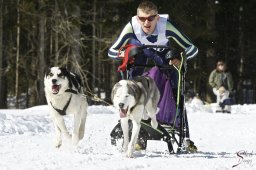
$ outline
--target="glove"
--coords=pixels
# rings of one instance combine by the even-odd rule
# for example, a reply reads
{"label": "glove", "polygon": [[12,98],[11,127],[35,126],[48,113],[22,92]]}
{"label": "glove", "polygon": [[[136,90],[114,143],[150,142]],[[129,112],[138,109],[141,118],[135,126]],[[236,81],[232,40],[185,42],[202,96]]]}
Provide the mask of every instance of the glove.
{"label": "glove", "polygon": [[168,51],[165,56],[165,58],[168,62],[173,59],[176,59],[181,60],[181,57],[177,50],[173,49],[169,51]]}
{"label": "glove", "polygon": [[162,58],[152,51],[148,49],[144,49],[143,51],[146,57],[153,59],[158,65],[163,65],[163,61]]}
{"label": "glove", "polygon": [[134,64],[135,58],[134,57],[130,57],[128,61],[130,65],[131,64]]}

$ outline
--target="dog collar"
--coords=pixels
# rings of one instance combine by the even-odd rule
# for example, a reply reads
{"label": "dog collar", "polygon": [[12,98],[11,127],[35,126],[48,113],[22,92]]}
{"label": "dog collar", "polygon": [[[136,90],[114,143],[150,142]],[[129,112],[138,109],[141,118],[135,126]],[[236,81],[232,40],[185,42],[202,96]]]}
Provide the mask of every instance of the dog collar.
{"label": "dog collar", "polygon": [[66,111],[70,103],[72,95],[70,95],[70,97],[66,104],[62,110],[57,108],[53,106],[52,102],[50,102],[50,103],[53,108],[54,109],[61,115],[66,115]]}
{"label": "dog collar", "polygon": [[65,92],[69,92],[74,94],[78,94],[78,92],[72,89],[69,89],[65,90]]}

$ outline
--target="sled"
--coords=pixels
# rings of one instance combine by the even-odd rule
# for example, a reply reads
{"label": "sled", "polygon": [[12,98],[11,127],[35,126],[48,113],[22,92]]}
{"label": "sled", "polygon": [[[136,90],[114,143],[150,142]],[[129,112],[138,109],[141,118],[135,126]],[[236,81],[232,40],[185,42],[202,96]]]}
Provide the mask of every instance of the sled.
{"label": "sled", "polygon": [[[188,147],[189,143],[185,140],[189,138],[189,132],[187,114],[185,106],[185,98],[184,94],[185,88],[186,61],[185,57],[180,53],[181,61],[181,67],[177,67],[168,65],[162,65],[150,64],[140,65],[134,63],[134,58],[139,55],[141,55],[144,48],[151,48],[158,49],[171,50],[171,48],[166,46],[154,45],[134,46],[136,45],[128,45],[119,50],[124,50],[125,55],[124,56],[121,64],[118,68],[118,71],[121,73],[122,79],[129,79],[128,73],[130,69],[135,68],[150,68],[151,70],[143,74],[150,74],[154,75],[156,70],[170,70],[177,71],[178,77],[178,87],[176,92],[174,92],[174,101],[175,107],[174,111],[170,113],[171,116],[165,115],[161,117],[161,113],[157,119],[158,121],[158,125],[157,130],[153,128],[150,123],[150,119],[141,121],[141,127],[138,138],[137,145],[136,149],[141,150],[145,150],[147,147],[147,140],[158,140],[166,142],[168,147],[169,154],[180,153],[185,153],[194,152],[198,149],[194,146],[192,141],[189,142],[193,146],[192,149]],[[123,133],[121,127],[120,120],[110,133],[111,139],[111,145],[117,145],[117,141],[123,139]],[[129,132],[131,135],[132,125],[131,120],[129,123]],[[152,68],[156,69],[152,73]],[[165,76],[165,73],[160,72]],[[169,102],[165,105],[168,106]]]}

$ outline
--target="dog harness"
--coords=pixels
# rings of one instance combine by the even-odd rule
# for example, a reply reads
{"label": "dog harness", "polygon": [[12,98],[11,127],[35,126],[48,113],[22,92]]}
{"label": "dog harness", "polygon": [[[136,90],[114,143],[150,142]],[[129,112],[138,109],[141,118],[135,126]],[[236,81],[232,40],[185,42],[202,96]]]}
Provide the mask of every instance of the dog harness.
{"label": "dog harness", "polygon": [[62,110],[57,108],[53,106],[52,102],[50,102],[50,103],[53,108],[54,109],[61,115],[63,116],[66,115],[66,111],[70,103],[72,95],[71,94],[69,99]]}
{"label": "dog harness", "polygon": [[[70,103],[72,95],[71,94],[69,99],[62,110],[57,108],[53,106],[52,102],[50,102],[50,103],[53,108],[54,109],[61,115],[66,115],[66,111]],[[65,92],[69,92],[74,94],[78,94],[78,92],[72,89],[69,89],[65,90]]]}
{"label": "dog harness", "polygon": [[65,92],[69,92],[74,94],[78,94],[78,92],[72,89],[69,89],[65,90]]}

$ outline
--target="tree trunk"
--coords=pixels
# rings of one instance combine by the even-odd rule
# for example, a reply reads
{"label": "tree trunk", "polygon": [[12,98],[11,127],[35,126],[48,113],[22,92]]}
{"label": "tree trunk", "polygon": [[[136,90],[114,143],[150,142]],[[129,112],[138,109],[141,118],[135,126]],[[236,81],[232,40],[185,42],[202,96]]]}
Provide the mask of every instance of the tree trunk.
{"label": "tree trunk", "polygon": [[[81,35],[80,34],[80,28],[79,24],[75,24],[72,28],[71,34],[73,39],[72,43],[71,58],[72,56],[71,61],[73,62],[72,64],[72,68],[74,72],[78,73],[82,71],[80,66],[81,62],[80,46],[81,48],[80,39]],[[74,5],[74,7],[72,11],[72,15],[79,23],[80,21],[81,16],[80,12],[80,8],[79,5]]]}
{"label": "tree trunk", "polygon": [[6,84],[4,72],[3,63],[4,58],[3,57],[3,0],[0,0],[0,108],[6,108],[7,104],[6,106]]}
{"label": "tree trunk", "polygon": [[240,6],[239,13],[239,40],[238,44],[239,42],[240,60],[239,73],[239,77],[242,78],[243,78],[244,70],[244,47],[243,38],[244,36],[242,28],[242,16],[243,8],[244,7]]}
{"label": "tree trunk", "polygon": [[92,81],[92,87],[93,91],[94,91],[96,84],[96,77],[95,79],[96,73],[96,67],[97,69],[96,62],[95,50],[96,48],[96,25],[95,27],[96,19],[96,6],[97,0],[94,0],[93,3],[93,16],[92,31],[93,36],[92,41],[92,76],[93,74]]}
{"label": "tree trunk", "polygon": [[[216,29],[216,24],[215,20],[216,20],[215,14],[216,16],[215,6],[216,6],[212,0],[207,0],[207,5],[209,13],[208,16],[209,14],[207,21],[207,31],[210,32],[214,32]],[[216,54],[216,50],[214,46],[213,46],[206,49],[205,54],[206,58],[203,60],[205,60],[204,65],[205,63],[205,68],[207,68],[207,72],[210,73],[215,67]],[[213,102],[214,102],[215,98],[216,98],[212,91],[212,89],[209,85],[208,80],[209,75],[206,76],[208,76],[206,81],[201,81],[201,82],[200,86],[202,83],[204,87],[200,87],[199,85],[199,89],[205,89],[203,90],[205,93],[205,100],[210,103]],[[217,41],[215,39],[211,39],[210,41],[209,39],[209,43]]]}
{"label": "tree trunk", "polygon": [[39,19],[39,50],[38,48],[39,54],[38,53],[39,57],[39,104],[43,104],[45,103],[44,90],[44,74],[46,66],[44,53],[45,47],[45,31],[46,19],[43,7],[44,6],[44,2],[45,1],[41,0],[39,2],[39,8],[40,8],[42,12],[41,13],[41,17]]}
{"label": "tree trunk", "polygon": [[17,11],[17,33],[16,37],[17,35],[16,44],[16,71],[15,75],[16,73],[15,88],[15,99],[16,97],[15,104],[16,108],[19,108],[19,61],[20,53],[19,55],[20,50],[19,52],[20,44],[20,15],[19,4],[19,0],[18,0]]}
{"label": "tree trunk", "polygon": [[[60,64],[59,61],[59,44],[58,46],[59,42],[58,27],[59,21],[60,20],[56,19],[54,23],[55,25],[55,30],[56,28],[54,35],[54,47],[55,59],[54,63],[55,65],[59,65]],[[57,13],[58,15],[59,11],[58,4],[56,0],[55,3],[55,13]],[[60,17],[56,17],[58,18]]]}

